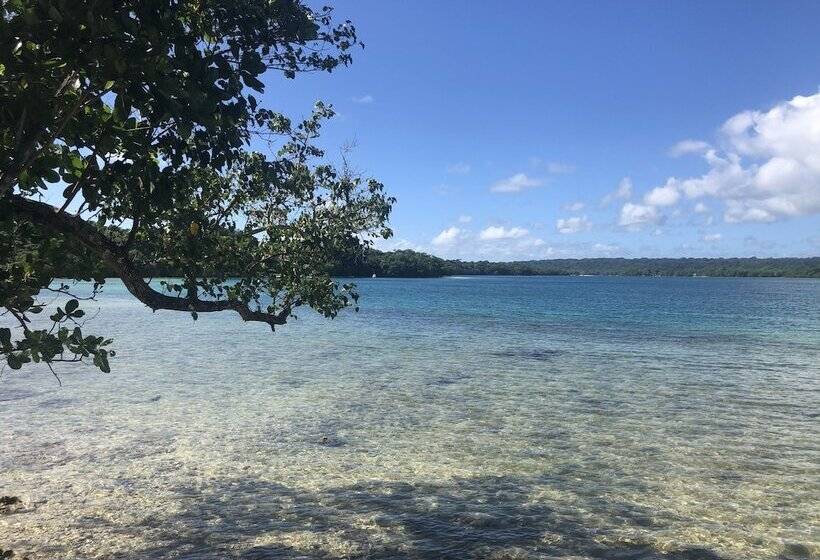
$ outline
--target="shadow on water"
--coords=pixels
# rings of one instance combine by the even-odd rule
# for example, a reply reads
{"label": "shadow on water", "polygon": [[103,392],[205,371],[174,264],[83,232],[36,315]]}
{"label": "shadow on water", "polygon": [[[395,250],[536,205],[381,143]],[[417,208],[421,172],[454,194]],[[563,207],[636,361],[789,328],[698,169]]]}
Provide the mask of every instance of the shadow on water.
{"label": "shadow on water", "polygon": [[[186,497],[187,507],[152,530],[154,548],[116,557],[122,559],[178,557],[193,560],[228,558],[258,560],[285,558],[328,559],[332,558],[393,559],[464,559],[468,558],[515,559],[586,558],[616,560],[722,560],[714,551],[698,547],[662,552],[636,538],[620,539],[614,534],[653,528],[651,513],[636,506],[610,503],[599,497],[588,497],[589,504],[557,510],[544,498],[534,498],[527,480],[510,477],[482,477],[456,480],[439,484],[409,484],[397,482],[368,482],[310,493],[251,479],[229,479],[210,487],[205,495],[197,495],[194,489],[178,489]],[[583,519],[594,509],[612,519],[611,527],[592,527]]]}
{"label": "shadow on water", "polygon": [[518,360],[523,359],[537,361],[551,361],[557,356],[561,354],[561,351],[549,349],[539,349],[511,349],[488,352],[488,355],[498,358],[503,358],[513,360]]}

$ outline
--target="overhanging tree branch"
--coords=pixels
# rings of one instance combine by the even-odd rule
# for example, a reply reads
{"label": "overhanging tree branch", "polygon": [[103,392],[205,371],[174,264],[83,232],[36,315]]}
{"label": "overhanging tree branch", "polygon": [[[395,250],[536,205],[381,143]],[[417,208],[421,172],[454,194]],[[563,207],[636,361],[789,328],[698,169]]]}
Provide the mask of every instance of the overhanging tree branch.
{"label": "overhanging tree branch", "polygon": [[[0,256],[0,307],[19,311],[24,319],[52,305],[52,329],[31,329],[22,337],[0,326],[0,354],[14,370],[27,363],[52,362],[75,353],[107,373],[110,339],[82,333],[75,319],[84,316],[76,298],[58,306],[39,302],[42,290],[60,276],[85,280],[117,275],[131,293],[148,307],[190,313],[233,311],[245,320],[274,325],[286,323],[295,307],[306,304],[329,319],[359,299],[354,285],[335,282],[329,275],[340,255],[362,251],[372,235],[389,237],[388,218],[393,202],[378,181],[341,178],[330,164],[317,164],[324,154],[313,142],[332,108],[318,101],[311,116],[298,124],[261,103],[266,83],[259,78],[269,69],[279,69],[288,79],[303,71],[331,71],[352,61],[350,51],[360,45],[351,22],[333,24],[330,8],[315,10],[298,1],[203,2],[192,0],[106,4],[101,10],[98,2],[45,0],[5,4],[0,43],[14,47],[0,52]],[[251,150],[251,136],[263,131],[282,142],[268,154]],[[39,203],[49,183],[65,185],[61,202]],[[144,276],[183,277],[154,289]]]}
{"label": "overhanging tree branch", "polygon": [[272,327],[286,323],[293,309],[303,304],[299,298],[284,303],[281,309],[275,313],[255,310],[243,302],[234,300],[203,300],[196,298],[179,298],[166,295],[155,290],[145,281],[125,250],[80,217],[60,212],[51,205],[16,195],[11,195],[8,201],[14,212],[54,232],[72,237],[99,256],[103,262],[112,267],[131,294],[154,311],[163,310],[203,313],[234,311],[245,321],[266,323]]}

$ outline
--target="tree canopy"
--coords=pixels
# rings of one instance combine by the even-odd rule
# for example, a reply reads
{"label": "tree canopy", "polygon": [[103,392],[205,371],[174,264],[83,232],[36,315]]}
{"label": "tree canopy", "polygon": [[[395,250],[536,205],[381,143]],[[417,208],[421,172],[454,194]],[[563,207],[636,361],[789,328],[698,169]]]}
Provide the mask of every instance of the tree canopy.
{"label": "tree canopy", "polygon": [[449,260],[410,250],[400,250],[388,252],[369,250],[362,256],[355,256],[339,264],[335,270],[337,275],[355,277],[375,275],[381,277],[436,277],[452,275],[554,275],[558,276],[583,275],[626,276],[711,276],[734,277],[807,277],[820,278],[820,257],[794,258],[602,258],[558,259],[500,262]]}
{"label": "tree canopy", "polygon": [[[334,23],[332,9],[313,10],[297,0],[147,0],[139,2],[80,0],[6,0],[0,10],[0,305],[16,326],[0,329],[0,350],[11,369],[29,362],[90,361],[107,372],[110,339],[83,333],[80,298],[93,297],[103,282],[102,270],[113,271],[135,297],[151,308],[191,313],[234,311],[244,320],[283,325],[298,306],[307,305],[330,317],[357,301],[356,286],[333,283],[329,272],[339,256],[360,254],[373,238],[391,236],[387,222],[393,202],[379,181],[362,178],[328,164],[316,142],[324,120],[333,116],[333,108],[317,101],[311,116],[299,123],[265,105],[262,94],[275,74],[290,79],[303,72],[331,71],[351,63],[353,49],[361,45],[351,22]],[[89,294],[75,294],[70,285],[52,285],[56,273],[68,267],[78,271],[77,278],[95,281]],[[183,279],[154,287],[142,276],[144,263],[177,270]],[[45,288],[69,300],[56,308],[39,296]]]}

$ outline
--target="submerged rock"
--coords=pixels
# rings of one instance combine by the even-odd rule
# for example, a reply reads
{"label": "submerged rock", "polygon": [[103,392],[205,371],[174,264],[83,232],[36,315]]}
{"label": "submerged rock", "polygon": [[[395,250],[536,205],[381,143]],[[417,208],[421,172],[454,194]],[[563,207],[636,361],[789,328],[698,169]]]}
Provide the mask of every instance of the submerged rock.
{"label": "submerged rock", "polygon": [[[2,496],[0,499],[0,515],[6,515],[19,512],[23,509],[23,504],[22,500],[18,497],[14,496]],[[1,555],[0,558],[4,558]]]}
{"label": "submerged rock", "polygon": [[0,549],[0,560],[13,559],[24,560],[28,560],[28,557],[20,557],[16,556],[12,550],[8,550]]}
{"label": "submerged rock", "polygon": [[784,560],[808,560],[816,557],[815,554],[818,550],[813,550],[813,546],[801,543],[792,542],[784,544],[784,549],[781,556]]}
{"label": "submerged rock", "polygon": [[558,350],[533,348],[535,349],[523,349],[513,349],[501,350],[489,352],[489,355],[500,358],[515,359],[522,359],[538,361],[550,361],[562,352]]}
{"label": "submerged rock", "polygon": [[322,436],[318,443],[323,446],[330,447],[339,447],[343,446],[345,442],[337,437],[331,436]]}

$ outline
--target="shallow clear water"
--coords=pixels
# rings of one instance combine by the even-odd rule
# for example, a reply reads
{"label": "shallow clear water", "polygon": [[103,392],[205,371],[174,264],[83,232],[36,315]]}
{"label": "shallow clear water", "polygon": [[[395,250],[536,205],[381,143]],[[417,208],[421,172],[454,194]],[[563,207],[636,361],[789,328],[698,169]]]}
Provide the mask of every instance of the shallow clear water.
{"label": "shallow clear water", "polygon": [[329,321],[308,314],[271,335],[264,326],[243,324],[235,315],[202,315],[199,321],[168,312],[152,314],[112,281],[99,301],[100,313],[86,329],[112,333],[119,353],[110,375],[63,367],[61,389],[46,370],[5,371],[0,381],[0,495],[19,495],[24,503],[0,517],[0,545],[32,558],[524,558],[675,558],[680,559],[817,558],[820,553],[820,281],[779,279],[646,278],[447,278],[432,280],[363,280],[363,310]]}

